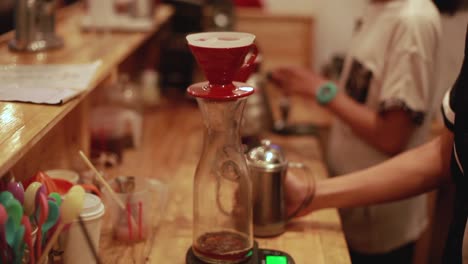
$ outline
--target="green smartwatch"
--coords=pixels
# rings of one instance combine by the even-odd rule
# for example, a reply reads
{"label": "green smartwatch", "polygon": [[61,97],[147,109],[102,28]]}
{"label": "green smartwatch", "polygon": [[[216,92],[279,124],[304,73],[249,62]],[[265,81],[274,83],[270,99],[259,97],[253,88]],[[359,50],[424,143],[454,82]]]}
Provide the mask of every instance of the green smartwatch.
{"label": "green smartwatch", "polygon": [[338,89],[334,83],[332,82],[327,82],[318,88],[316,95],[316,100],[320,103],[318,104],[324,105],[328,104],[331,100],[333,100],[336,95],[338,91]]}

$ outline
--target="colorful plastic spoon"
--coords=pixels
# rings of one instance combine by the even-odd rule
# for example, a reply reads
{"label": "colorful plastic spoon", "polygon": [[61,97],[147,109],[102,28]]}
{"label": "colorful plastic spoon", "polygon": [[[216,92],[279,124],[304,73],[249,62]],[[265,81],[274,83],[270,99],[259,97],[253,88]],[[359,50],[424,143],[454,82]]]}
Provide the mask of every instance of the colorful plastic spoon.
{"label": "colorful plastic spoon", "polygon": [[14,197],[22,204],[24,204],[24,188],[21,182],[9,182],[7,186],[8,191],[11,192]]}
{"label": "colorful plastic spoon", "polygon": [[25,230],[24,226],[20,225],[18,229],[17,229],[15,233],[15,237],[13,245],[14,256],[14,263],[16,264],[20,264],[22,261],[23,252],[24,248],[23,246],[24,244],[23,239],[25,231]]}
{"label": "colorful plastic spoon", "polygon": [[4,206],[7,213],[8,217],[6,224],[6,237],[7,243],[11,246],[13,246],[16,231],[20,225],[21,219],[23,215],[23,208],[19,202],[15,199],[10,199],[12,200],[7,201],[5,205]]}
{"label": "colorful plastic spoon", "polygon": [[4,191],[0,193],[0,202],[3,206],[4,205],[10,200],[14,198],[13,194],[8,191]]}
{"label": "colorful plastic spoon", "polygon": [[56,192],[58,191],[58,189],[52,178],[51,179],[48,175],[41,171],[40,171],[34,176],[36,177],[36,181],[41,182],[44,187],[45,185],[46,191],[47,193]]}
{"label": "colorful plastic spoon", "polygon": [[[7,221],[8,217],[7,213],[3,205],[0,204],[0,246],[2,249],[6,249],[5,231],[5,225]],[[6,263],[7,256],[6,254],[6,250],[2,250],[1,254],[2,258],[2,263]]]}
{"label": "colorful plastic spoon", "polygon": [[43,243],[46,236],[45,235],[57,222],[59,220],[60,214],[59,207],[55,201],[48,200],[48,215],[47,219],[42,226],[42,233]]}
{"label": "colorful plastic spoon", "polygon": [[25,214],[29,216],[33,215],[35,211],[36,205],[36,194],[38,190],[41,186],[42,184],[38,182],[32,182],[27,188],[25,192],[24,199],[24,206]]}
{"label": "colorful plastic spoon", "polygon": [[62,202],[62,198],[59,193],[53,192],[49,194],[49,198],[53,198],[58,206],[60,207]]}
{"label": "colorful plastic spoon", "polygon": [[37,257],[41,256],[42,250],[42,239],[43,231],[42,233],[43,226],[47,219],[49,214],[49,209],[48,202],[46,196],[43,192],[39,191],[38,193],[39,203],[38,213],[39,215],[36,220],[37,220],[37,228],[38,226],[37,236],[35,244],[36,248],[36,257]]}
{"label": "colorful plastic spoon", "polygon": [[36,193],[35,203],[36,207],[36,209],[39,204],[39,195],[42,194],[47,198],[47,189],[45,185],[41,185],[40,189],[39,187]]}
{"label": "colorful plastic spoon", "polygon": [[28,216],[24,215],[23,215],[21,223],[22,223],[25,228],[24,239],[24,241],[28,247],[29,251],[29,263],[31,264],[35,264],[35,260],[33,244],[32,239],[32,227]]}
{"label": "colorful plastic spoon", "polygon": [[73,186],[65,196],[60,209],[60,214],[61,220],[57,228],[48,242],[42,254],[39,259],[38,263],[42,264],[65,225],[70,223],[77,218],[82,210],[84,200],[85,190],[80,186]]}
{"label": "colorful plastic spoon", "polygon": [[20,226],[20,222],[23,215],[23,208],[17,200],[13,198],[6,202],[5,209],[8,216],[6,224],[5,233],[6,241],[10,248],[6,247],[7,249],[8,263],[11,263],[14,253],[16,237],[16,233]]}

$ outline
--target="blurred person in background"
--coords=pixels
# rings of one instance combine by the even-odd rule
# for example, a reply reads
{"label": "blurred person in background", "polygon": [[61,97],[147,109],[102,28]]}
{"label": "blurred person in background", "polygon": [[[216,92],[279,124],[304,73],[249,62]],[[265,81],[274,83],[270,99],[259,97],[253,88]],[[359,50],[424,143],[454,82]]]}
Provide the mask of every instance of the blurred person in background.
{"label": "blurred person in background", "polygon": [[[295,92],[314,97],[318,103],[332,111],[337,117],[331,130],[327,155],[327,161],[332,176],[342,175],[367,168],[385,161],[401,152],[420,145],[427,141],[430,134],[432,119],[444,91],[436,91],[435,82],[438,48],[441,36],[440,12],[453,13],[459,4],[459,0],[371,0],[362,18],[359,22],[349,48],[342,75],[338,84],[332,83],[306,69],[298,67],[281,67],[273,71],[271,77],[280,86],[289,92]],[[344,209],[340,211],[353,263],[412,263],[415,242],[427,226],[426,197],[422,195],[397,202]],[[374,177],[379,178],[381,175],[375,173]]]}

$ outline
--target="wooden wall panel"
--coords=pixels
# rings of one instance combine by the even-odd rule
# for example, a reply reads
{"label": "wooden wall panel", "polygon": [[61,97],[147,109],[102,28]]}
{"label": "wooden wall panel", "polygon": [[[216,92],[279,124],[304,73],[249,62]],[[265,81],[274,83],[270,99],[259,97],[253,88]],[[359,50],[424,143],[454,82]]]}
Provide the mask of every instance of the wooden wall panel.
{"label": "wooden wall panel", "polygon": [[269,12],[264,10],[251,8],[238,8],[236,13],[237,17],[236,26],[236,31],[242,31],[251,33],[256,35],[256,41],[259,48],[263,55],[264,69],[268,70],[277,66],[286,64],[293,65],[299,65],[308,67],[312,67],[313,57],[313,31],[314,21],[311,16],[279,14]]}

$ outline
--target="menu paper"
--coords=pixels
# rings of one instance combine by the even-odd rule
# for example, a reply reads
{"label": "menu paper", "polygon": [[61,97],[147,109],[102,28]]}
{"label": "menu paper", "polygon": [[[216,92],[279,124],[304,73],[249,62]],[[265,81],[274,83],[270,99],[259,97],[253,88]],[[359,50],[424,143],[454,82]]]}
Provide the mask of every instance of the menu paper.
{"label": "menu paper", "polygon": [[12,101],[27,102],[45,104],[61,104],[66,102],[86,90],[101,62],[96,60],[96,62],[85,64],[65,64],[20,65],[0,65],[0,101]]}

